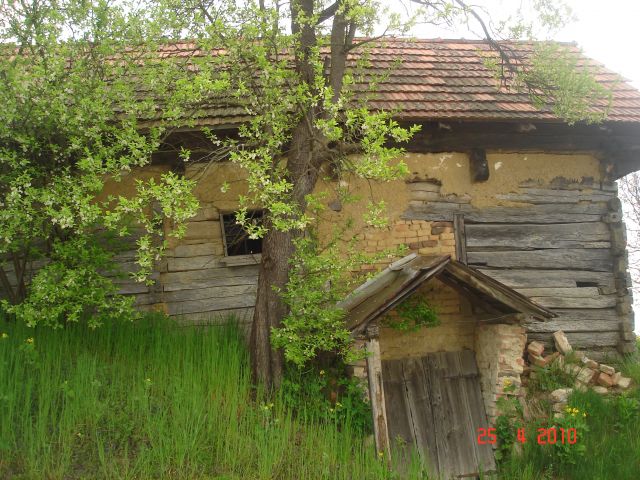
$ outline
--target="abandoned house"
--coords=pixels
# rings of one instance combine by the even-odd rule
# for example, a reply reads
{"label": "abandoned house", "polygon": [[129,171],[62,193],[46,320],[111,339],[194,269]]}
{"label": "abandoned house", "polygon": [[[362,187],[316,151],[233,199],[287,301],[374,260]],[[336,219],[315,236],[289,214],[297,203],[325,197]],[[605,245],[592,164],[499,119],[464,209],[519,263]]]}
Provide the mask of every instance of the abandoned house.
{"label": "abandoned house", "polygon": [[[344,300],[350,325],[375,354],[368,367],[355,366],[356,374],[369,374],[371,400],[375,404],[383,386],[386,408],[375,421],[378,438],[383,424],[387,443],[397,435],[427,451],[437,471],[445,475],[468,474],[494,466],[491,449],[476,444],[476,429],[495,416],[495,399],[506,379],[518,385],[526,339],[550,343],[551,333],[563,329],[573,346],[595,357],[633,351],[635,343],[625,232],[615,179],[640,168],[640,92],[601,67],[596,79],[614,90],[608,119],[600,124],[565,124],[549,110],[536,108],[527,96],[500,84],[483,60],[490,46],[480,41],[390,39],[371,49],[371,74],[387,73],[369,104],[372,108],[397,111],[397,119],[406,124],[420,124],[422,128],[406,146],[405,160],[412,173],[405,179],[374,186],[376,196],[387,201],[392,224],[385,230],[362,229],[358,236],[367,252],[405,243],[412,254],[393,264]],[[230,162],[198,162],[211,148],[197,127],[206,126],[221,133],[232,132],[248,117],[243,108],[227,105],[209,109],[192,127],[176,134],[172,143],[192,150],[194,161],[181,166],[175,149],[157,153],[152,164],[109,186],[110,193],[122,193],[133,187],[134,179],[153,176],[180,167],[186,177],[197,179],[196,193],[202,208],[189,223],[185,237],[172,243],[167,257],[158,263],[153,285],[123,283],[122,292],[136,296],[139,306],[161,310],[190,324],[209,324],[223,321],[231,314],[247,325],[252,319],[261,242],[247,239],[233,219],[238,197],[243,192],[242,171]],[[424,295],[439,314],[440,326],[403,333],[376,322],[409,294]],[[330,215],[336,222],[358,206],[338,207],[331,205]],[[353,179],[349,186],[354,194],[365,192],[366,184]],[[516,53],[527,54],[532,44],[511,44]],[[133,255],[122,254],[123,265],[133,266]],[[220,190],[225,181],[231,186],[227,192]]]}

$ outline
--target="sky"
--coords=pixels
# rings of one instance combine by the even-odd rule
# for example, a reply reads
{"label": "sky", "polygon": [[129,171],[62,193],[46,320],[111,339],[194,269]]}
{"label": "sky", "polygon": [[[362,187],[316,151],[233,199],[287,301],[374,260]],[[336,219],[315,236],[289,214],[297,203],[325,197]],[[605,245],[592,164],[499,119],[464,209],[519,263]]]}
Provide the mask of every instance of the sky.
{"label": "sky", "polygon": [[571,0],[567,2],[572,8],[577,17],[577,21],[563,29],[557,36],[557,40],[570,41],[576,41],[588,56],[598,60],[611,70],[618,72],[630,81],[636,88],[640,88],[640,55],[638,51],[640,36],[640,0],[609,0],[605,2],[592,0]]}
{"label": "sky", "polygon": [[[555,40],[576,42],[586,54],[604,64],[607,68],[621,74],[630,81],[635,87],[640,88],[640,55],[637,48],[640,43],[640,0],[565,0],[565,2],[572,10],[576,20],[552,35]],[[485,8],[487,14],[483,17],[497,19],[514,12],[521,3],[521,0],[466,0],[470,4],[475,4]],[[463,38],[476,39],[481,32],[477,27],[473,33],[459,28],[455,30],[440,29],[415,27],[414,33],[421,37]]]}

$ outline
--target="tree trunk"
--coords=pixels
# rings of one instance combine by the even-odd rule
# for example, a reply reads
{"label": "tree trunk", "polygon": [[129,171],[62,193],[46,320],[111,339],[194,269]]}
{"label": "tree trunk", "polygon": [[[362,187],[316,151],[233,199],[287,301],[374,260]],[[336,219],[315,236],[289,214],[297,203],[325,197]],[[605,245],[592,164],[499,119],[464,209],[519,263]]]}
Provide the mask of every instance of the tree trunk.
{"label": "tree trunk", "polygon": [[[288,282],[289,262],[294,253],[293,240],[304,232],[292,230],[285,232],[279,231],[269,225],[268,212],[266,221],[268,231],[263,240],[262,257],[259,273],[257,295],[250,340],[252,359],[252,370],[254,381],[261,383],[268,389],[279,386],[282,376],[284,362],[282,352],[271,349],[270,335],[271,329],[280,327],[282,320],[288,311],[286,304],[282,301],[279,291],[283,290]],[[305,120],[301,122],[293,133],[290,151],[287,161],[287,170],[294,186],[291,196],[292,203],[298,207],[300,213],[305,211],[307,205],[305,197],[313,191],[318,178],[318,167],[313,148],[313,133],[308,130]]]}
{"label": "tree trunk", "polygon": [[283,289],[288,281],[288,262],[293,252],[293,232],[281,232],[271,227],[263,240],[262,257],[259,271],[257,295],[250,340],[252,371],[254,381],[260,382],[268,389],[279,387],[283,369],[283,356],[281,351],[272,349],[270,339],[271,328],[280,326],[282,318],[286,315],[287,309],[279,294],[274,288]]}
{"label": "tree trunk", "polygon": [[[282,320],[287,313],[287,307],[282,300],[278,290],[283,290],[288,282],[289,262],[294,253],[293,240],[304,232],[296,231],[281,232],[269,226],[268,211],[266,220],[268,231],[263,241],[262,258],[259,274],[257,295],[250,340],[253,379],[269,389],[279,386],[282,376],[284,359],[282,353],[272,349],[270,339],[271,328],[280,327]],[[301,112],[302,117],[293,131],[287,157],[287,174],[294,185],[290,200],[301,214],[307,207],[306,196],[312,193],[317,182],[320,166],[325,157],[326,139],[315,127],[315,120],[322,117],[324,113],[316,106],[310,106],[308,111]],[[311,57],[313,50],[317,45],[315,26],[309,23],[308,19],[313,17],[314,0],[297,0],[290,3],[293,33],[300,34],[300,45],[295,51],[295,69],[302,81],[313,88],[315,77],[314,63]],[[345,45],[351,45],[356,27],[346,22],[343,13],[339,13],[334,20],[331,47],[331,73],[330,84],[334,91],[334,101],[338,98],[342,88],[347,52]],[[299,14],[305,20],[299,23]]]}

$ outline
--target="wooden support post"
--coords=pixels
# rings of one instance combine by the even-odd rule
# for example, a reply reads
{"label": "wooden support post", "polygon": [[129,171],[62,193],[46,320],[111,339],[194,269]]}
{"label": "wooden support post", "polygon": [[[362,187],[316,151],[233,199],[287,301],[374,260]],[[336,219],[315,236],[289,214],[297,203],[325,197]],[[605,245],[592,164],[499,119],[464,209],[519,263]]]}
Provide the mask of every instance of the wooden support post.
{"label": "wooden support post", "polygon": [[370,325],[367,329],[367,342],[366,346],[368,354],[367,361],[369,389],[373,419],[376,450],[378,454],[383,453],[388,464],[390,461],[390,444],[389,439],[382,372],[380,349],[378,338],[379,334],[379,330],[377,325]]}
{"label": "wooden support post", "polygon": [[466,265],[467,263],[466,241],[466,237],[464,219],[464,214],[460,213],[454,213],[453,217],[454,229],[454,234],[456,254],[456,259],[460,262]]}

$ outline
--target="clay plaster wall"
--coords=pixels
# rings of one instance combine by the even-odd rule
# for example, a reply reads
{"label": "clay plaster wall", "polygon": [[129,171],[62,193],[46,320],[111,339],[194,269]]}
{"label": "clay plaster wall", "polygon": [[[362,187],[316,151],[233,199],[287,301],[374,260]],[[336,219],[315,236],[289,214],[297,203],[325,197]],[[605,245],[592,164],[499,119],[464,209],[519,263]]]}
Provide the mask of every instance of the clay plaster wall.
{"label": "clay plaster wall", "polygon": [[[441,324],[435,327],[421,328],[416,331],[401,331],[391,328],[381,328],[380,335],[381,356],[383,360],[417,357],[430,353],[441,351],[458,351],[464,349],[474,349],[475,334],[475,321],[468,301],[460,296],[458,292],[436,280],[426,283],[413,295],[418,295],[425,299],[431,307],[435,309]],[[392,318],[398,315],[394,309],[388,315]]]}
{"label": "clay plaster wall", "polygon": [[[616,188],[596,158],[586,155],[487,152],[489,179],[485,182],[472,182],[468,157],[466,153],[408,154],[403,157],[411,172],[408,178],[381,184],[345,177],[340,185],[360,200],[336,210],[335,182],[321,180],[315,192],[327,192],[325,202],[332,207],[323,214],[322,233],[326,235],[333,226],[349,217],[357,221],[349,234],[358,237],[367,251],[374,252],[403,244],[419,254],[454,254],[455,246],[452,218],[454,213],[464,213],[467,229],[467,250],[470,264],[548,307],[558,309],[559,317],[547,325],[531,325],[532,338],[547,342],[551,331],[562,328],[576,347],[605,353],[632,347],[633,320],[628,289],[624,232],[616,202]],[[158,283],[141,303],[179,317],[188,322],[206,323],[223,321],[230,312],[250,322],[260,256],[238,259],[225,257],[219,215],[237,208],[237,196],[246,192],[243,172],[230,162],[208,165],[193,163],[186,166],[185,177],[197,180],[196,195],[202,204],[199,214],[189,222],[185,238],[171,242],[167,258],[158,264]],[[386,200],[390,225],[382,230],[364,226],[362,215],[368,203]],[[167,168],[156,166],[124,176],[122,183],[108,185],[107,193],[126,193],[131,191],[133,177],[156,176]],[[137,294],[141,287],[129,286],[127,292]],[[366,268],[375,269],[383,267],[385,262]],[[223,183],[229,185],[228,191],[222,192]]]}

